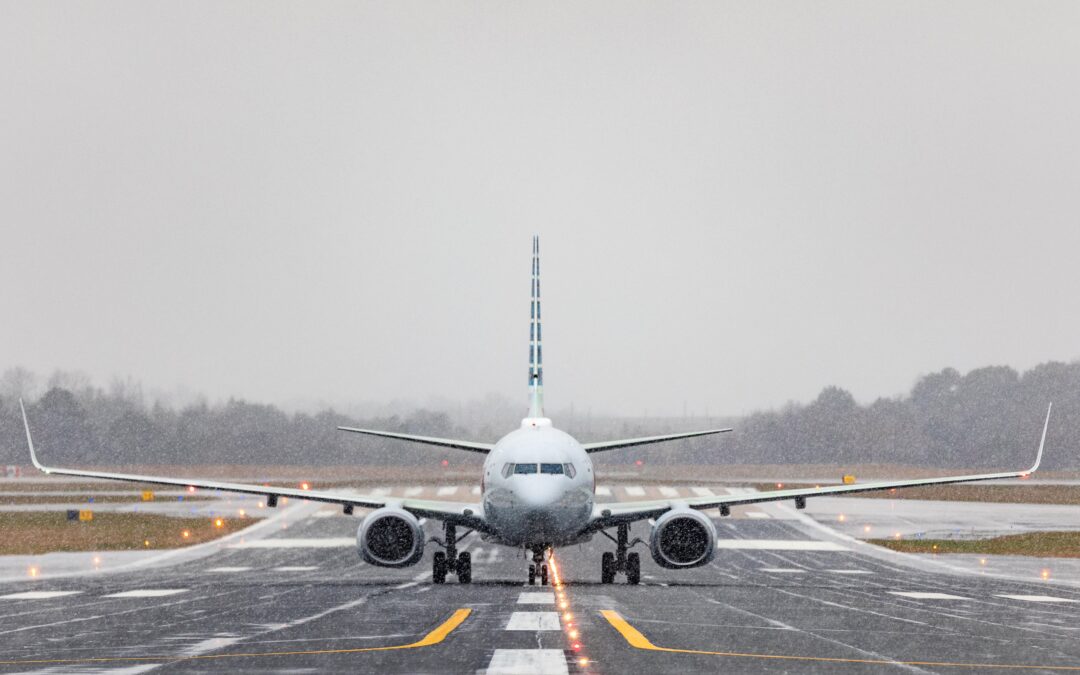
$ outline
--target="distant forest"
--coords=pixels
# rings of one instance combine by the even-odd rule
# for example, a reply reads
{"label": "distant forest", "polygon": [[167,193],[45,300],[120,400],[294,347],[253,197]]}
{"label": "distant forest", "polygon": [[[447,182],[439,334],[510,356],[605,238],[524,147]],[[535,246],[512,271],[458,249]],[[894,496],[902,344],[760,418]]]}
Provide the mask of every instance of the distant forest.
{"label": "distant forest", "polygon": [[[716,424],[734,425],[735,433],[618,452],[596,459],[617,464],[640,459],[652,463],[691,464],[902,464],[938,467],[1024,467],[1033,457],[1048,401],[1055,402],[1044,469],[1080,468],[1080,363],[1047,362],[1021,374],[1009,367],[985,367],[963,374],[951,368],[921,377],[907,395],[859,405],[850,393],[836,386],[825,387],[814,401],[736,418],[585,418],[554,414],[557,424],[583,441],[690,430]],[[0,464],[29,464],[17,400],[26,395],[37,445],[49,463],[83,465],[168,464],[271,464],[275,465],[416,464],[451,458],[455,464],[479,461],[479,456],[363,437],[335,430],[338,425],[359,425],[371,428],[492,442],[518,422],[511,414],[502,425],[457,420],[447,411],[416,409],[406,414],[362,419],[329,409],[315,414],[287,413],[274,406],[238,400],[212,405],[203,402],[174,407],[160,401],[147,401],[139,386],[113,384],[106,391],[81,378],[58,374],[44,380],[21,368],[12,368],[0,376]]]}

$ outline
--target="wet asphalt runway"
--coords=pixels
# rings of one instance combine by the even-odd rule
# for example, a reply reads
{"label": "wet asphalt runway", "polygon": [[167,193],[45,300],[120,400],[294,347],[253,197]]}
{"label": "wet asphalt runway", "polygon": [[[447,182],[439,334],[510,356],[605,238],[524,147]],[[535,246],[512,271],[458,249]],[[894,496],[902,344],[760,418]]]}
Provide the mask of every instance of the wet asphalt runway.
{"label": "wet asphalt runway", "polygon": [[[365,565],[342,539],[354,537],[358,519],[335,516],[304,518],[266,540],[316,539],[325,547],[230,548],[203,559],[171,567],[108,575],[2,584],[0,595],[37,594],[0,600],[0,673],[399,672],[403,673],[544,672],[630,673],[743,672],[842,673],[915,672],[1067,672],[1037,666],[1066,666],[1080,672],[1080,588],[923,572],[846,550],[786,550],[783,542],[813,540],[815,532],[795,520],[717,519],[720,537],[764,541],[758,548],[722,549],[710,566],[680,573],[655,566],[642,546],[643,584],[635,587],[599,584],[599,555],[610,546],[605,538],[556,553],[567,608],[562,610],[552,589],[525,586],[527,562],[514,550],[485,544],[472,535],[464,542],[473,555],[473,585],[430,584],[431,544],[419,566],[392,571]],[[631,535],[647,536],[647,524],[638,524]],[[895,593],[941,594],[914,598]]]}

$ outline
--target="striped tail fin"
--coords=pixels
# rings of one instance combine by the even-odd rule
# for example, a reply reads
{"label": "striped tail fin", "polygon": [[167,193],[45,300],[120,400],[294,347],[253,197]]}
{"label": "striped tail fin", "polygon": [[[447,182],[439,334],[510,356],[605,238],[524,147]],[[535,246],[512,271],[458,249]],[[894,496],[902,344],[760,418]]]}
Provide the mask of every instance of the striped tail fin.
{"label": "striped tail fin", "polygon": [[543,384],[541,318],[540,283],[539,236],[533,236],[533,243],[530,328],[529,365],[529,384],[530,402],[528,418],[535,419],[544,418],[543,405]]}

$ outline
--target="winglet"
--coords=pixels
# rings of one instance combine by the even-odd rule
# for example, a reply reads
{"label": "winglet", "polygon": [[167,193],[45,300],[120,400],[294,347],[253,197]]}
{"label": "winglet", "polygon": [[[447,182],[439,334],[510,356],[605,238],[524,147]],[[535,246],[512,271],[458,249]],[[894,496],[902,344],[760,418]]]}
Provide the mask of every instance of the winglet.
{"label": "winglet", "polygon": [[1049,403],[1047,413],[1038,450],[1036,459],[1034,464],[1028,471],[1024,472],[1025,476],[1034,473],[1038,468],[1041,462],[1048,429],[1048,426],[1052,408],[1052,403]]}
{"label": "winglet", "polygon": [[50,473],[49,469],[38,462],[36,455],[29,424],[24,404],[22,399],[20,396],[19,403],[24,424],[26,436],[29,448],[31,459],[34,466],[45,473]]}

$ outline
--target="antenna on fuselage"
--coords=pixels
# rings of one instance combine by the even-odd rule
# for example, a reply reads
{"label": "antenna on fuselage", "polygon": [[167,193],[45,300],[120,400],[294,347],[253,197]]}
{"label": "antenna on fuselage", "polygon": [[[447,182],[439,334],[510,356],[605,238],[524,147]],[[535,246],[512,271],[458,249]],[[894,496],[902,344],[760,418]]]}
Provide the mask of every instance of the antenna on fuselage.
{"label": "antenna on fuselage", "polygon": [[530,399],[528,419],[539,419],[544,418],[543,405],[543,384],[541,318],[540,283],[539,236],[534,234],[533,241],[530,328],[529,363],[528,379]]}

